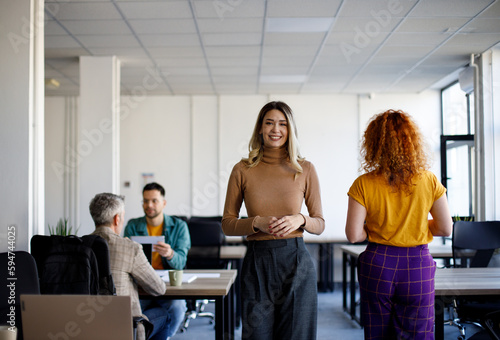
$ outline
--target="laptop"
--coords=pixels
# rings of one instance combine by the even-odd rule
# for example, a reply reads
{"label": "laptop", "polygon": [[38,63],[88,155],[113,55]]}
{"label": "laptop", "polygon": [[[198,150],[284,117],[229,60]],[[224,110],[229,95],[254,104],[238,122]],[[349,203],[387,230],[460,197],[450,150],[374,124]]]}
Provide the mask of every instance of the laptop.
{"label": "laptop", "polygon": [[89,295],[25,295],[20,295],[24,340],[56,339],[60,340],[64,339],[107,340],[112,339],[133,340],[133,336],[131,308],[131,301],[129,296]]}

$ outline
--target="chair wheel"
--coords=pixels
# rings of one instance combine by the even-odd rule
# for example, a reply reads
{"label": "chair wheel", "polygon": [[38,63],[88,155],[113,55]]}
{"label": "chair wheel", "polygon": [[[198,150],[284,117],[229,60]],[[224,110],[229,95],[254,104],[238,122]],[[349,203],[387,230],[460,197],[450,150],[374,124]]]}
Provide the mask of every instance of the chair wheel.
{"label": "chair wheel", "polygon": [[457,339],[460,340],[465,340],[466,339],[465,336],[460,335],[460,337],[459,335]]}

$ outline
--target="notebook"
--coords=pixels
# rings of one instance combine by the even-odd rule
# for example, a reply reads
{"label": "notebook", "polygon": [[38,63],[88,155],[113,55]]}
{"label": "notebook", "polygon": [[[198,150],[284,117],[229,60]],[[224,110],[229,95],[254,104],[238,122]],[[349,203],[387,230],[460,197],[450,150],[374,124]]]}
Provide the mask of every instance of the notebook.
{"label": "notebook", "polygon": [[133,340],[131,306],[130,296],[108,296],[102,295],[98,296],[84,295],[20,295],[23,326],[24,340],[61,339],[107,340],[112,339]]}

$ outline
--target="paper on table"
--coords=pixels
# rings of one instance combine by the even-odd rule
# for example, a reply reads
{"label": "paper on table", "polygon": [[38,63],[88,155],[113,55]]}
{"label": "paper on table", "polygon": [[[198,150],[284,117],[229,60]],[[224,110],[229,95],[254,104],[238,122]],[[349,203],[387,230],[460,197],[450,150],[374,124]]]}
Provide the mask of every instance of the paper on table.
{"label": "paper on table", "polygon": [[131,240],[141,244],[157,244],[159,240],[160,241],[164,242],[165,240],[164,236],[131,236]]}
{"label": "paper on table", "polygon": [[[188,273],[183,273],[182,282],[185,283],[189,283],[194,281],[197,277],[197,275],[196,274]],[[169,278],[168,271],[165,271],[168,273],[160,277],[166,282],[169,282]]]}
{"label": "paper on table", "polygon": [[218,278],[220,277],[220,273],[196,273],[197,277],[202,278]]}
{"label": "paper on table", "polygon": [[[220,277],[220,273],[188,273],[184,272],[183,274],[183,278],[187,275],[194,275],[198,278],[218,278]],[[162,277],[167,276],[168,278],[168,270],[155,270],[161,278]]]}

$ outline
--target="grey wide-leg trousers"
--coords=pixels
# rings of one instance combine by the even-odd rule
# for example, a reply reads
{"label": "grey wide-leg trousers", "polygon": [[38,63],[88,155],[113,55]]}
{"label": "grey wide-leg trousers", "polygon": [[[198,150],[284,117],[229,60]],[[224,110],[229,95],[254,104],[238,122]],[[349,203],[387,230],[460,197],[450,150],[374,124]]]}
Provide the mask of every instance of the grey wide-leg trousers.
{"label": "grey wide-leg trousers", "polygon": [[312,259],[304,244],[303,238],[298,238],[263,241],[250,241],[246,255],[243,263],[241,276],[242,294],[242,339],[269,340],[316,340],[317,320],[317,276]]}

